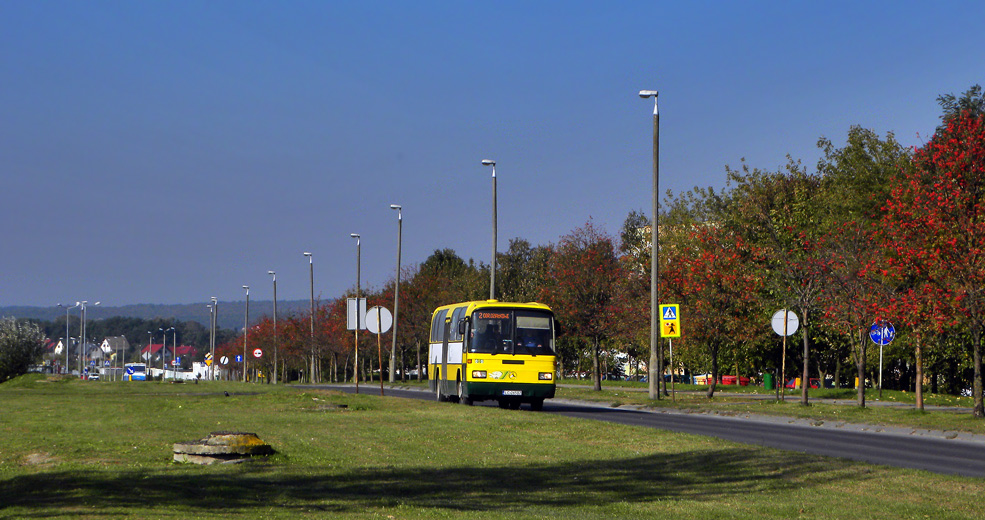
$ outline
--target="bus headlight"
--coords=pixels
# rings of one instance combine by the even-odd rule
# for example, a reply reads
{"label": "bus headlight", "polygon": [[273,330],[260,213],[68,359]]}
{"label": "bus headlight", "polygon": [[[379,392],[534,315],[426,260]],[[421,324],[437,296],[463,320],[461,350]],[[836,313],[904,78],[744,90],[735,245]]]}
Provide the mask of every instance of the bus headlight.
{"label": "bus headlight", "polygon": [[487,377],[487,373],[488,372],[484,371],[474,370],[476,371],[472,371],[472,377],[475,379],[483,379]]}
{"label": "bus headlight", "polygon": [[549,372],[543,372],[539,373],[539,380],[553,380],[553,373]]}

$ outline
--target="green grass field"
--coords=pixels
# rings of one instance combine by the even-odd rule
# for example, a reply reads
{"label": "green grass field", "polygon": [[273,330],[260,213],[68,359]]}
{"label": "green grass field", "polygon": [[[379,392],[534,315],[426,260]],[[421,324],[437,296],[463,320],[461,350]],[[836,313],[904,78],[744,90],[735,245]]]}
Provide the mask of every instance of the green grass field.
{"label": "green grass field", "polygon": [[[172,384],[50,381],[38,376],[28,376],[0,385],[0,518],[503,518],[985,518],[985,480],[944,476],[728,443],[720,440],[521,411],[237,383]],[[254,431],[278,451],[270,459],[234,465],[198,466],[171,463],[171,444],[203,437],[213,431]]]}

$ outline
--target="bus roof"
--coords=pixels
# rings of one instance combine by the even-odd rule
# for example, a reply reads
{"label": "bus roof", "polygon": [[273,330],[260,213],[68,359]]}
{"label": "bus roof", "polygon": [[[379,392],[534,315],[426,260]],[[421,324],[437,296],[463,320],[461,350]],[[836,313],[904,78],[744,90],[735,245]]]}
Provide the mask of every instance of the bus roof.
{"label": "bus roof", "polygon": [[458,308],[463,306],[467,306],[467,314],[471,314],[475,310],[483,308],[503,308],[520,309],[543,310],[553,312],[548,305],[537,302],[528,302],[524,303],[516,302],[505,302],[497,300],[476,300],[478,301],[460,302],[439,307],[433,312],[436,313],[444,309]]}

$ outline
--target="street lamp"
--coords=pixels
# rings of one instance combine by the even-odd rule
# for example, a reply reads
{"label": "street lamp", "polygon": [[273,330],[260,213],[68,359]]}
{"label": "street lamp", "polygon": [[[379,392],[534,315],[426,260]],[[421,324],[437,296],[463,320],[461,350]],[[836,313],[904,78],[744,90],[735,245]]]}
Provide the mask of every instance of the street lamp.
{"label": "street lamp", "polygon": [[210,380],[215,381],[215,368],[217,361],[215,357],[215,352],[217,329],[218,302],[216,297],[211,297],[211,321],[210,348],[210,352],[212,355],[212,364],[210,367]]}
{"label": "street lamp", "polygon": [[490,269],[490,293],[489,300],[495,299],[495,277],[497,261],[496,257],[497,249],[497,195],[496,172],[496,162],[493,160],[485,159],[481,161],[482,165],[492,166],[492,251]]}
{"label": "street lamp", "polygon": [[274,338],[273,361],[273,365],[272,380],[273,384],[277,384],[278,351],[277,319],[277,284],[275,271],[269,269],[268,274],[272,276],[273,280],[273,328]]}
{"label": "street lamp", "polygon": [[[88,301],[77,302],[76,306],[81,306],[81,330],[80,335],[81,341],[79,365],[79,374],[81,378],[83,371],[83,358],[86,353],[86,310]],[[92,305],[97,306],[102,302],[96,302]]]}
{"label": "street lamp", "polygon": [[650,399],[660,399],[660,383],[657,378],[662,379],[662,349],[658,344],[658,331],[659,279],[658,275],[659,263],[659,236],[658,232],[659,222],[659,126],[658,91],[650,90],[641,90],[638,95],[644,99],[652,97],[654,101],[653,121],[652,174],[652,208],[653,218],[651,228],[651,312],[650,357],[648,382]]}
{"label": "street lamp", "polygon": [[163,328],[159,328],[158,332],[162,334],[162,347],[160,356],[162,360],[162,369],[161,382],[163,383],[166,378],[166,365],[165,361],[166,347],[166,332]]}
{"label": "street lamp", "polygon": [[149,339],[148,346],[147,350],[148,350],[145,361],[149,367],[151,365],[152,357],[153,332],[148,331]]}
{"label": "street lamp", "polygon": [[[173,373],[173,380],[177,380],[177,370],[176,341],[177,330],[173,326],[168,329],[164,331],[162,349],[162,360],[163,362],[163,357],[166,352],[166,336],[168,332],[173,332],[173,355],[172,359]],[[166,363],[165,366],[165,370],[164,374],[166,375]]]}
{"label": "street lamp", "polygon": [[243,365],[243,381],[247,382],[247,363],[248,357],[247,353],[249,314],[249,285],[243,285],[242,287],[246,292],[246,301],[244,327],[244,337],[243,342],[244,346]]}
{"label": "street lamp", "polygon": [[60,307],[64,308],[66,312],[66,326],[65,345],[64,343],[65,351],[65,370],[67,375],[69,368],[69,352],[68,354],[70,340],[69,335],[69,310],[78,307],[79,303],[77,302],[75,306],[69,307],[60,303],[56,304]]}
{"label": "street lamp", "polygon": [[359,378],[358,372],[359,368],[358,347],[358,333],[361,326],[360,319],[360,305],[361,289],[360,285],[361,267],[361,241],[360,234],[352,233],[349,236],[356,239],[357,253],[357,289],[355,310],[356,318],[354,352],[354,376],[356,387],[356,391],[358,394]]}
{"label": "street lamp", "polygon": [[309,261],[310,295],[310,340],[311,364],[309,374],[309,383],[314,383],[315,363],[316,365],[315,353],[314,300],[313,266],[313,256],[311,252],[303,252],[304,256],[308,257]]}
{"label": "street lamp", "polygon": [[401,269],[402,222],[402,206],[395,204],[391,204],[390,208],[398,211],[398,233],[396,279],[394,291],[394,302],[393,323],[392,342],[389,371],[389,382],[394,384],[395,380],[396,351],[397,345],[397,331],[399,308],[399,292]]}
{"label": "street lamp", "polygon": [[206,306],[209,311],[210,329],[210,341],[209,345],[210,349],[210,357],[211,361],[208,365],[209,371],[209,381],[214,379],[212,376],[214,372],[214,368],[213,368],[217,361],[212,353],[212,325],[214,313],[213,305],[207,304]]}

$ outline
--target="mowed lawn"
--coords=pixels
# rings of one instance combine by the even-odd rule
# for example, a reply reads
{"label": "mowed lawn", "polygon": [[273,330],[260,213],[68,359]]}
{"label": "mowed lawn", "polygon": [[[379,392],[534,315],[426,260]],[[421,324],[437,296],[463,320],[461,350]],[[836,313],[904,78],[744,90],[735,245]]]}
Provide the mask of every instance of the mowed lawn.
{"label": "mowed lawn", "polygon": [[[734,444],[715,439],[519,411],[238,383],[181,384],[57,381],[30,376],[0,385],[0,518],[574,518],[892,518],[985,518],[985,480],[937,475]],[[232,465],[198,466],[171,463],[172,443],[199,439],[214,431],[254,431],[278,452],[265,460]]]}

